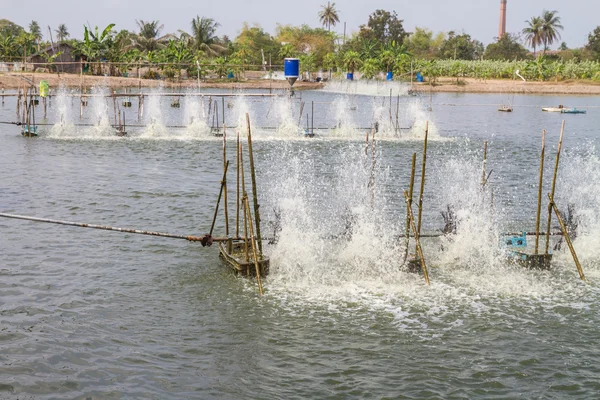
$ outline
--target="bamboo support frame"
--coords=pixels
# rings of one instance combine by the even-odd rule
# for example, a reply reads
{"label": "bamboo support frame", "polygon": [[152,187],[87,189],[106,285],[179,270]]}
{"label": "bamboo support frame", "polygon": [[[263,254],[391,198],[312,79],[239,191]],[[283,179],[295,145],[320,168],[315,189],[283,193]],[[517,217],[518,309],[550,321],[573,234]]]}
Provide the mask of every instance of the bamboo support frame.
{"label": "bamboo support frame", "polygon": [[404,195],[407,203],[407,207],[408,213],[410,220],[410,225],[413,231],[416,244],[417,253],[420,260],[421,267],[423,272],[426,283],[430,286],[430,281],[429,277],[428,272],[424,258],[421,245],[420,244],[419,233],[415,225],[414,218],[412,211],[412,208],[409,202],[409,196],[407,191],[404,191]]}
{"label": "bamboo support frame", "polygon": [[542,144],[540,160],[539,184],[538,187],[538,201],[536,217],[536,227],[535,250],[535,254],[538,254],[539,250],[539,244],[541,212],[542,197],[543,179],[544,169],[545,147],[545,142],[546,130],[543,130],[542,135]]}
{"label": "bamboo support frame", "polygon": [[236,236],[239,236],[239,221],[240,199],[240,152],[241,150],[240,145],[239,134],[239,130],[237,131],[236,150],[236,161],[237,165],[236,178]]}
{"label": "bamboo support frame", "polygon": [[586,280],[581,266],[571,240],[565,224],[561,216],[557,207],[549,193],[548,197],[550,201],[550,207],[554,210],[565,239],[567,243],[575,263],[581,280],[585,281]]}
{"label": "bamboo support frame", "polygon": [[550,203],[548,207],[547,229],[546,230],[545,254],[548,254],[549,250],[549,246],[550,242],[548,233],[550,232],[551,226],[552,213],[551,204],[554,200],[556,182],[558,170],[563,137],[565,125],[565,119],[562,123],[557,153],[556,160],[553,178],[551,190]]}

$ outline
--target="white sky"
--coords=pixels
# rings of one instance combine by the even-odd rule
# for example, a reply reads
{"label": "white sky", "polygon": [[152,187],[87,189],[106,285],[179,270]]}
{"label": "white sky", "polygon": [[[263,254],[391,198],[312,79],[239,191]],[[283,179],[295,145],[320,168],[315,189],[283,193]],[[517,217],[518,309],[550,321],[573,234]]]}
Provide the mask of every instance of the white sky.
{"label": "white sky", "polygon": [[[318,13],[326,0],[279,1],[271,0],[178,0],[174,1],[156,0],[32,0],[24,1],[0,0],[0,18],[6,18],[26,28],[31,20],[37,21],[43,29],[44,39],[48,36],[48,24],[54,29],[61,23],[65,23],[72,37],[82,38],[84,24],[88,23],[93,27],[97,25],[102,29],[110,23],[116,23],[115,30],[125,29],[137,31],[136,18],[147,21],[158,20],[164,25],[163,34],[182,29],[188,31],[191,20],[197,15],[212,18],[221,24],[217,32],[219,36],[226,34],[232,39],[238,34],[243,22],[261,25],[267,32],[274,34],[276,23],[285,24],[319,26]],[[346,21],[348,34],[367,22],[369,14],[378,9],[395,10],[404,23],[405,29],[411,32],[416,26],[429,28],[435,32],[454,30],[459,32],[464,31],[485,44],[492,42],[498,31],[500,0],[394,0],[336,0],[336,6],[341,22],[333,29],[341,35]],[[543,9],[558,10],[564,29],[561,41],[565,41],[569,47],[581,47],[587,43],[587,36],[600,22],[600,0],[582,0],[570,2],[555,0],[508,0],[507,32],[519,32],[524,28],[526,20],[533,16],[540,15]]]}

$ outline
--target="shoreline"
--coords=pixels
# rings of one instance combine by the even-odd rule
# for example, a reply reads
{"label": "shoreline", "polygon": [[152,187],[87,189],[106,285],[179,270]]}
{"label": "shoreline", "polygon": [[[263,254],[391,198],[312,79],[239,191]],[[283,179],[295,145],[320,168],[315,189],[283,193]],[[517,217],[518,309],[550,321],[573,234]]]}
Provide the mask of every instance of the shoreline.
{"label": "shoreline", "polygon": [[[471,78],[461,79],[457,85],[456,78],[439,78],[434,86],[426,82],[420,83],[413,83],[412,90],[421,93],[481,93],[514,94],[565,95],[600,95],[600,82],[590,81],[532,82],[525,82],[521,80],[483,80]],[[37,86],[41,80],[46,80],[51,88],[64,87],[74,88],[100,86],[116,89],[121,88],[153,88],[157,87],[174,88],[193,88],[198,87],[198,83],[194,80],[175,82],[160,80],[119,77],[91,76],[87,75],[83,76],[76,74],[63,74],[59,75],[47,73],[0,73],[0,90],[12,90],[21,88],[31,80]],[[273,80],[253,79],[251,80],[231,82],[220,80],[207,80],[200,83],[200,88],[207,88],[241,90],[246,89],[283,90],[290,88],[286,80]],[[327,83],[317,82],[297,81],[294,86],[294,90],[314,90],[324,88]]]}

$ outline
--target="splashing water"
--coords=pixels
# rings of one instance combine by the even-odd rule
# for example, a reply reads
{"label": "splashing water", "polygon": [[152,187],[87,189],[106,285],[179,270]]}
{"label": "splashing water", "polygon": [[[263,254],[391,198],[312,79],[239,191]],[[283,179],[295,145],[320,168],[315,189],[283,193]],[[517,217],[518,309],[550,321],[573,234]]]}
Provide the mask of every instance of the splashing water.
{"label": "splashing water", "polygon": [[161,96],[154,95],[150,94],[147,98],[148,98],[147,112],[146,113],[148,122],[140,137],[145,138],[165,138],[169,136],[169,133],[163,122],[161,106]]}
{"label": "splashing water", "polygon": [[384,96],[390,96],[390,90],[392,95],[393,96],[406,96],[408,93],[409,85],[401,82],[373,80],[357,80],[353,81],[345,80],[334,80],[326,83],[326,84],[322,91],[334,93],[339,93],[351,95]]}
{"label": "splashing water", "polygon": [[210,137],[210,128],[206,122],[206,114],[201,100],[196,96],[186,96],[184,100],[184,125],[186,125],[186,138],[206,138]]}
{"label": "splashing water", "polygon": [[49,135],[51,137],[68,137],[76,135],[77,130],[69,111],[71,107],[70,103],[71,99],[68,95],[69,93],[66,88],[59,88],[55,100],[55,109],[54,118],[57,122],[51,127]]}

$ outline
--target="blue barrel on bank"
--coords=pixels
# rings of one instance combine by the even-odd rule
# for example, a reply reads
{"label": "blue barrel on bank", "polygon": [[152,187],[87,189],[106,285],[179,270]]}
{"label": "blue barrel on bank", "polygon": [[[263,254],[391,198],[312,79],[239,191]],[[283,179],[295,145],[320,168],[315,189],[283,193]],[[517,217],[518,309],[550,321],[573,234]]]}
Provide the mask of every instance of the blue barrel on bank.
{"label": "blue barrel on bank", "polygon": [[392,71],[388,71],[386,76],[386,80],[388,81],[392,81],[393,79],[393,73]]}
{"label": "blue barrel on bank", "polygon": [[353,80],[353,74],[352,72],[348,72],[347,75],[347,80]]}
{"label": "blue barrel on bank", "polygon": [[292,87],[295,82],[299,76],[299,58],[284,58],[284,76]]}

